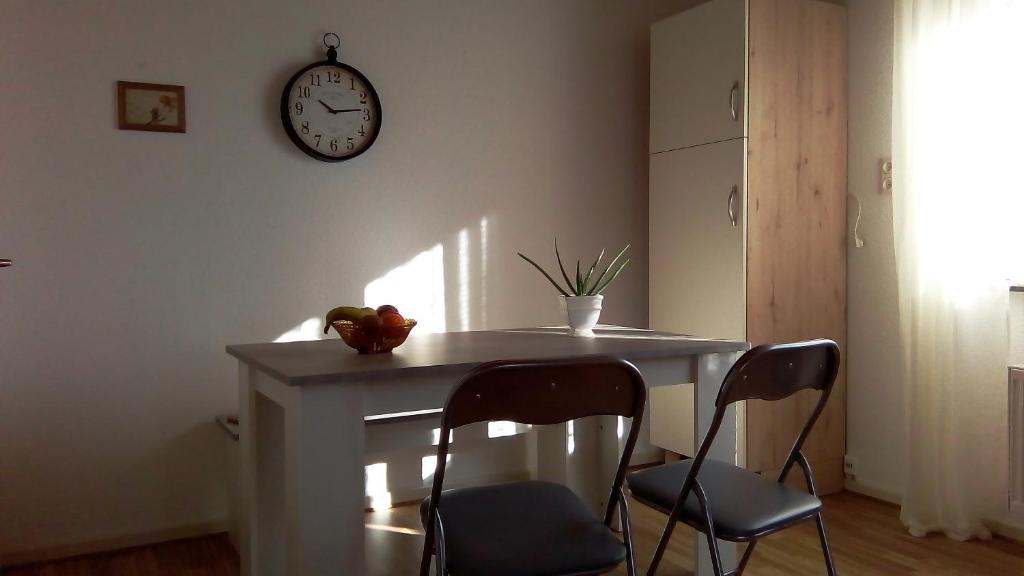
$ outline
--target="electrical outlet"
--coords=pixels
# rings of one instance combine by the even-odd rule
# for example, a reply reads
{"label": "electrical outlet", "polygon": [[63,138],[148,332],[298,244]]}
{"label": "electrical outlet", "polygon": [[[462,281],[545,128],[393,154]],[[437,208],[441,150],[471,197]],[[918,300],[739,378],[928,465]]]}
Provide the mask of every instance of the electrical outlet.
{"label": "electrical outlet", "polygon": [[880,180],[880,193],[884,194],[891,193],[893,188],[893,164],[891,159],[883,158],[879,160]]}
{"label": "electrical outlet", "polygon": [[844,476],[849,479],[855,479],[857,474],[857,460],[854,456],[846,455],[844,457]]}

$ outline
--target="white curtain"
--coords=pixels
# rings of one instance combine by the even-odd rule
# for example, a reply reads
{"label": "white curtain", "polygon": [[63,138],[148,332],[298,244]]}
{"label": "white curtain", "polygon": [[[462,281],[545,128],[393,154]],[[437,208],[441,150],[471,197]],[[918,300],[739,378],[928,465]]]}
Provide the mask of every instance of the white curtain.
{"label": "white curtain", "polygon": [[895,0],[894,144],[894,214],[907,423],[907,470],[901,517],[913,535],[941,532],[958,539],[989,536],[982,520],[1004,515],[1007,501],[1007,309],[1009,277],[1023,278],[1024,212],[1024,0]]}

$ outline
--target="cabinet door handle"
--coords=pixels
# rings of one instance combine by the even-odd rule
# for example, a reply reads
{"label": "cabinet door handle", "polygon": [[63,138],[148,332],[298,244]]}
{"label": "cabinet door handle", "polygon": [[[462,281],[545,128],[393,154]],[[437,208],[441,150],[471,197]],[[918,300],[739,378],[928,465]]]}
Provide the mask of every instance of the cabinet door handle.
{"label": "cabinet door handle", "polygon": [[729,103],[731,114],[733,121],[739,121],[738,99],[739,83],[737,80],[731,87],[729,95]]}
{"label": "cabinet door handle", "polygon": [[732,226],[736,227],[738,223],[738,220],[734,205],[735,200],[738,192],[738,187],[734,185],[732,188],[728,198],[728,202],[727,209],[729,219]]}
{"label": "cabinet door handle", "polygon": [[0,259],[0,268],[2,268],[9,267],[13,265],[13,261],[9,259]]}

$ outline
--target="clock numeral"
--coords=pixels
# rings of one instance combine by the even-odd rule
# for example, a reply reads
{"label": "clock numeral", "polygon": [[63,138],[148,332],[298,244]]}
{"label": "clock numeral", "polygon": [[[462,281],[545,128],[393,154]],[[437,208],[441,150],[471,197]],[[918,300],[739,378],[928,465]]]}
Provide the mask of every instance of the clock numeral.
{"label": "clock numeral", "polygon": [[332,139],[330,143],[330,148],[332,152],[337,152],[338,150],[338,140],[336,139]]}
{"label": "clock numeral", "polygon": [[328,71],[327,76],[327,83],[333,83],[337,84],[341,82],[341,71]]}
{"label": "clock numeral", "polygon": [[299,86],[298,89],[298,94],[299,98],[308,98],[310,95],[310,88],[307,86]]}
{"label": "clock numeral", "polygon": [[346,149],[349,150],[353,150],[355,146],[354,145],[354,138],[352,137],[348,137],[347,140],[346,145]]}
{"label": "clock numeral", "polygon": [[370,111],[368,108],[364,108],[363,111],[363,120],[365,121],[369,121],[370,119]]}
{"label": "clock numeral", "polygon": [[361,91],[359,94],[360,99],[359,103],[362,104],[367,104],[367,94],[365,91]]}
{"label": "clock numeral", "polygon": [[356,90],[354,77],[350,77],[350,90]]}
{"label": "clock numeral", "polygon": [[310,130],[309,127],[309,123],[308,121],[304,121],[302,122],[301,131],[303,135],[308,134]]}
{"label": "clock numeral", "polygon": [[310,85],[319,87],[321,86],[320,79],[320,75],[318,74],[311,74],[310,81]]}
{"label": "clock numeral", "polygon": [[294,106],[295,112],[296,110],[296,115],[302,116],[303,112],[303,107],[301,102],[296,102]]}
{"label": "clock numeral", "polygon": [[322,136],[321,134],[315,134],[314,137],[315,141],[315,145],[318,149],[319,147]]}
{"label": "clock numeral", "polygon": [[361,136],[366,136],[365,126],[363,125],[361,125],[358,131],[358,134]]}

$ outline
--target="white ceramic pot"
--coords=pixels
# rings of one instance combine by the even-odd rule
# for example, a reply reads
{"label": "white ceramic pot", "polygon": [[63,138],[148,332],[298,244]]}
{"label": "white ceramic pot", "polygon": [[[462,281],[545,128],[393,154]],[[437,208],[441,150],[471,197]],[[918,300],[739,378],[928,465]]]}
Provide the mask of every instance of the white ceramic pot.
{"label": "white ceramic pot", "polygon": [[597,323],[601,312],[603,295],[587,296],[560,296],[559,297],[561,308],[566,314],[571,336],[586,337],[594,337],[592,330]]}

